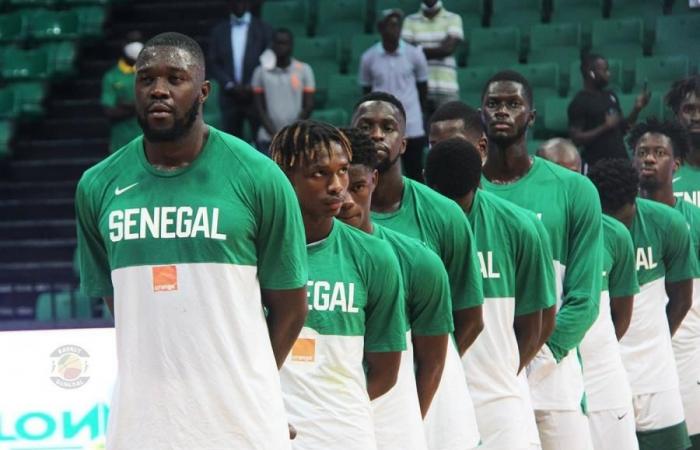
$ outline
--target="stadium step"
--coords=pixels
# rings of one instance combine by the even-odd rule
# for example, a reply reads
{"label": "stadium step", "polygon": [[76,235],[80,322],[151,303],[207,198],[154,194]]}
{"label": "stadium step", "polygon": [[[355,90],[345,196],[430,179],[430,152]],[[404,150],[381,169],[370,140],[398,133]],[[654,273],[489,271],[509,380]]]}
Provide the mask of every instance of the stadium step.
{"label": "stadium step", "polygon": [[77,99],[63,100],[59,99],[55,100],[49,100],[49,117],[76,118],[101,117],[103,116],[102,108],[99,99]]}
{"label": "stadium step", "polygon": [[[84,171],[101,160],[101,158],[89,157],[79,158],[34,159],[30,160],[16,160],[10,163],[10,171],[15,179],[30,181],[65,181],[79,179],[82,175]],[[64,141],[53,141],[46,146],[55,146],[56,150],[70,145],[79,146],[89,151],[97,144],[94,142],[85,142],[84,140],[76,139],[72,142]]]}
{"label": "stadium step", "polygon": [[77,181],[44,182],[40,181],[6,182],[0,182],[0,199],[15,199],[20,198],[24,199],[39,198],[49,199],[62,198],[73,198],[75,192]]}
{"label": "stadium step", "polygon": [[[93,141],[102,139],[109,134],[110,130],[108,119],[101,117],[87,119],[73,118],[50,118],[37,123],[27,123],[18,125],[20,133],[26,130],[28,132],[20,135],[28,136],[31,130],[37,135],[53,137],[51,141],[34,141],[22,140],[18,141],[15,147],[17,156],[21,159],[55,157],[56,155],[53,146],[45,145],[55,139],[60,140],[73,139],[77,136]],[[61,148],[61,156],[72,157],[86,156],[81,146]],[[107,153],[98,153],[94,150],[89,153],[95,155]],[[104,150],[102,147],[98,146],[99,150]]]}
{"label": "stadium step", "polygon": [[0,235],[4,239],[28,239],[32,238],[41,239],[74,239],[76,236],[76,225],[75,220],[69,219],[37,219],[35,220],[18,220],[0,221]]}
{"label": "stadium step", "polygon": [[69,239],[24,239],[0,240],[0,262],[9,263],[20,263],[54,261],[72,261],[73,256],[77,244],[75,238]]}
{"label": "stadium step", "polygon": [[72,198],[61,198],[57,199],[33,199],[29,200],[25,199],[20,200],[16,199],[0,200],[0,222],[32,220],[41,220],[50,217],[54,220],[67,220],[74,219],[74,202]]}
{"label": "stadium step", "polygon": [[0,283],[19,283],[48,284],[59,283],[63,280],[69,280],[75,278],[72,261],[43,261],[45,262],[13,263],[6,263],[0,262]]}

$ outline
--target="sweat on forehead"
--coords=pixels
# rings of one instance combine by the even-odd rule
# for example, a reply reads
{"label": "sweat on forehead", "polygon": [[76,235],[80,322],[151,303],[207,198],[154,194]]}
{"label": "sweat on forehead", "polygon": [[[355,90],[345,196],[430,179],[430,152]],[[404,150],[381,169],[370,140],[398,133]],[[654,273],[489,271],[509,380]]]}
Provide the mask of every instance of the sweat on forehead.
{"label": "sweat on forehead", "polygon": [[203,69],[203,66],[193,54],[185,49],[172,46],[147,46],[140,52],[135,65],[137,71],[155,64],[164,64],[170,67],[186,70],[193,68],[199,70]]}

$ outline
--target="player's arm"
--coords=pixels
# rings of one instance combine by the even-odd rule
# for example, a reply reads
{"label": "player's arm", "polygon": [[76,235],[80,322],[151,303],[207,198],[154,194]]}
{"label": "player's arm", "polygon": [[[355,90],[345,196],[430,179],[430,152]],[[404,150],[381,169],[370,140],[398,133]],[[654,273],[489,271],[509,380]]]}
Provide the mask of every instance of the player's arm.
{"label": "player's arm", "polygon": [[103,297],[103,300],[110,313],[113,318],[115,317],[114,312],[114,298],[111,296],[106,296],[108,297]]}
{"label": "player's arm", "polygon": [[671,334],[674,334],[692,305],[693,288],[692,284],[693,278],[700,276],[700,269],[694,247],[686,221],[681,214],[675,212],[669,216],[669,222],[664,232],[669,238],[664,241],[663,260],[666,267],[665,288],[669,300],[666,307],[666,313]]}
{"label": "player's arm", "polygon": [[547,343],[555,359],[559,361],[565,357],[569,351],[577,347],[597,317],[602,281],[602,213],[597,191],[590,181],[583,177],[576,176],[577,185],[571,194],[569,235],[567,236],[569,249],[566,261],[566,272],[563,282],[562,304],[557,314],[555,329]]}
{"label": "player's arm", "polygon": [[444,367],[449,336],[448,334],[433,336],[414,336],[412,337],[416,375],[415,373],[418,396],[422,417],[425,417],[439,385]]}
{"label": "player's arm", "polygon": [[453,316],[455,327],[455,338],[460,356],[461,357],[473,343],[484,328],[482,305],[453,311]]}
{"label": "player's arm", "polygon": [[461,41],[462,40],[456,37],[457,36],[448,35],[441,41],[439,46],[432,48],[423,48],[423,52],[428,60],[433,59],[442,59],[450,56],[454,53]]}
{"label": "player's arm", "polygon": [[[538,278],[543,285],[538,290],[540,291],[538,295],[537,300],[543,307],[541,314],[540,331],[540,335],[536,346],[538,351],[546,343],[554,330],[556,323],[556,274],[554,270],[553,259],[550,239],[547,231],[543,223],[533,214],[530,218],[536,232],[537,241],[533,241],[529,238],[518,240],[521,244],[527,242],[532,242],[530,250],[524,249],[519,253],[526,254],[531,254],[537,258],[533,262],[537,268]],[[530,286],[527,272],[523,272],[525,280],[521,283],[526,292],[531,291],[532,286]],[[538,258],[540,263],[536,264]]]}
{"label": "player's arm", "polygon": [[399,263],[393,250],[387,243],[378,240],[374,251],[370,256],[367,274],[367,304],[365,308],[365,336],[364,349],[367,366],[367,388],[370,399],[378,398],[393,387],[397,379],[401,354],[406,348],[406,333],[405,296]]}
{"label": "player's arm", "polygon": [[540,336],[538,344],[538,348],[541,348],[549,339],[554,331],[556,324],[556,317],[557,313],[556,309],[556,305],[542,310],[541,323]]}
{"label": "player's arm", "polygon": [[634,295],[639,292],[639,288],[636,269],[634,245],[629,230],[619,226],[619,233],[615,234],[616,239],[611,247],[614,251],[612,266],[609,270],[608,279],[608,289],[610,296],[610,305],[611,315],[618,342],[624,335],[630,325],[634,302]]}
{"label": "player's arm", "polygon": [[518,369],[518,373],[534,358],[541,346],[540,339],[542,316],[542,311],[538,310],[531,313],[522,315],[515,317],[513,326],[515,333],[519,351],[520,364]]}
{"label": "player's arm", "polygon": [[279,290],[261,289],[262,302],[268,311],[266,320],[272,348],[278,368],[281,368],[302,328],[308,311],[306,286],[297,289]]}
{"label": "player's arm", "polygon": [[610,307],[612,319],[615,330],[616,337],[618,341],[623,337],[630,325],[634,302],[634,295],[615,297],[610,299]]}
{"label": "player's arm", "polygon": [[304,83],[302,99],[302,109],[299,115],[299,119],[304,120],[309,118],[315,106],[314,99],[315,90],[316,90],[314,73],[310,67],[305,66],[304,75]]}
{"label": "player's arm", "polygon": [[274,136],[276,132],[274,125],[269,117],[265,103],[265,94],[262,88],[255,88],[254,86],[253,91],[254,95],[253,96],[254,104],[262,125],[270,136]]}
{"label": "player's arm", "polygon": [[418,396],[422,415],[425,417],[439,384],[444,367],[449,337],[454,328],[453,323],[448,275],[441,261],[437,255],[425,246],[422,253],[415,253],[415,263],[412,267],[411,278],[409,282],[410,290],[409,317],[411,328],[415,366],[415,373]]}
{"label": "player's arm", "polygon": [[666,313],[670,331],[673,336],[688,312],[692,306],[693,284],[692,278],[674,282],[665,282],[666,293],[669,300],[666,307]]}
{"label": "player's arm", "polygon": [[603,123],[591,129],[584,130],[584,118],[587,112],[583,106],[575,100],[569,106],[568,110],[569,126],[569,134],[573,142],[579,146],[586,145],[595,140],[603,134],[618,126],[620,119],[618,115],[608,115]]}
{"label": "player's arm", "polygon": [[370,400],[380,397],[391,389],[396,383],[400,366],[401,352],[365,352],[365,359],[367,366],[367,390]]}

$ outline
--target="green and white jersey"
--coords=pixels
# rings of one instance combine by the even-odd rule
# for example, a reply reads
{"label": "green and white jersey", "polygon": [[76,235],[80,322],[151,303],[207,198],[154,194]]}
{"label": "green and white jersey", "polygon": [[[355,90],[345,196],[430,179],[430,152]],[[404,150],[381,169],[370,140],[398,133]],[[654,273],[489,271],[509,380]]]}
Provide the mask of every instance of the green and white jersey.
{"label": "green and white jersey", "polygon": [[75,193],[82,292],[91,297],[114,296],[119,373],[110,416],[108,449],[132,449],[251,448],[272,450],[290,448],[280,382],[261,302],[261,288],[277,290],[302,288],[308,279],[303,224],[294,190],[278,167],[244,142],[210,127],[208,139],[200,155],[187,167],[171,171],[160,171],[147,162],[141,137],[84,173]]}
{"label": "green and white jersey", "polygon": [[[454,202],[420,183],[404,177],[404,191],[400,209],[391,213],[372,213],[372,218],[375,223],[423,242],[440,257],[447,271],[449,278],[453,311],[477,306],[483,304],[483,294],[475,241],[469,224],[461,208]],[[445,365],[439,386],[425,420],[429,448],[454,449],[462,448],[469,442],[478,443],[479,439],[470,396],[459,356],[454,343],[450,341]]]}
{"label": "green and white jersey", "polygon": [[603,215],[603,232],[604,238],[603,255],[602,290],[598,317],[580,345],[580,350],[584,368],[584,379],[589,411],[601,411],[628,407],[632,396],[627,375],[620,355],[620,351],[611,314],[611,298],[636,295],[640,289],[637,281],[635,261],[635,250],[629,230],[619,221],[607,215]]}
{"label": "green and white jersey", "polygon": [[393,249],[398,259],[403,281],[405,296],[407,324],[407,350],[402,353],[401,364],[397,381],[394,387],[386,394],[372,402],[374,414],[375,432],[379,449],[395,449],[399,450],[427,449],[427,446],[417,393],[412,343],[411,336],[432,336],[449,334],[454,331],[448,277],[440,258],[423,243],[382,226],[374,224],[373,235],[387,242]]}
{"label": "green and white jersey", "polygon": [[406,349],[406,331],[404,297],[400,268],[394,253],[388,243],[336,220],[327,239],[307,246],[309,270],[308,293],[309,312],[299,337],[280,372],[285,401],[290,423],[296,427],[298,435],[293,444],[294,449],[355,450],[376,449],[372,411],[367,391],[363,360],[365,352],[399,352]]}
{"label": "green and white jersey", "polygon": [[700,207],[700,168],[694,167],[687,164],[683,164],[674,175],[673,182],[673,190],[675,196],[693,204],[694,205]]}
{"label": "green and white jersey", "polygon": [[645,199],[637,198],[637,209],[631,228],[631,233],[635,248],[635,262],[641,291],[635,298],[630,327],[620,342],[621,353],[634,395],[648,394],[678,388],[678,381],[666,311],[668,300],[664,283],[691,279],[698,276],[697,258],[693,252],[690,235],[686,221],[680,213],[667,205]]}
{"label": "green and white jersey", "polygon": [[[700,378],[700,278],[695,278],[693,282],[693,305],[672,338],[672,343],[679,375],[681,386],[693,386],[694,390],[699,388],[696,383]],[[688,225],[695,255],[700,262],[700,209],[686,201],[678,200],[674,208],[683,215]]]}
{"label": "green and white jersey", "polygon": [[510,184],[494,184],[482,176],[482,185],[484,189],[535,213],[544,224],[549,236],[557,279],[558,309],[555,329],[547,344],[553,356],[559,363],[555,371],[540,382],[531,384],[533,408],[545,410],[579,410],[584,390],[580,364],[575,350],[597,317],[601,282],[602,216],[599,198],[596,189],[587,178],[538,157],[534,157],[532,167],[524,177]]}
{"label": "green and white jersey", "polygon": [[[475,194],[471,210],[467,215],[476,240],[485,297],[483,309],[484,329],[462,359],[482,436],[482,443],[488,447],[511,448],[524,448],[530,441],[526,434],[500,432],[507,420],[519,425],[535,419],[531,408],[527,408],[530,402],[523,394],[517,372],[520,364],[518,344],[513,326],[515,317],[532,313],[552,306],[556,303],[555,281],[550,250],[542,242],[535,223],[538,219],[530,212],[479,188]],[[492,416],[495,410],[510,410],[508,415]]]}
{"label": "green and white jersey", "polygon": [[483,283],[484,297],[484,330],[463,357],[467,377],[478,414],[480,405],[496,401],[508,396],[521,397],[517,374],[519,363],[519,350],[513,326],[515,317],[532,313],[553,306],[555,301],[555,281],[551,265],[551,254],[543,245],[534,224],[534,214],[479,188],[475,194],[471,210],[467,215],[475,236]]}

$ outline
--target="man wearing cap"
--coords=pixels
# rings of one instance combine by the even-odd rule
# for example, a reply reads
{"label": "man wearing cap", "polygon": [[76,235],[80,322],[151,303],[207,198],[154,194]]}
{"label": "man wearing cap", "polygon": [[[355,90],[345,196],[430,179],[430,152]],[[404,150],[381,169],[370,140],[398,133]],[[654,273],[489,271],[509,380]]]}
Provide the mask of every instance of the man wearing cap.
{"label": "man wearing cap", "polygon": [[401,40],[403,13],[398,9],[382,10],[377,26],[382,39],[363,53],[361,60],[358,78],[365,94],[375,91],[387,92],[397,97],[403,105],[407,115],[406,134],[407,140],[405,152],[402,157],[405,174],[415,180],[422,181],[422,151],[427,144],[423,124],[423,112],[427,101],[428,81],[428,65],[425,55],[421,49]]}
{"label": "man wearing cap", "polygon": [[136,120],[134,105],[134,63],[143,46],[141,33],[137,31],[129,31],[124,40],[120,57],[116,65],[103,75],[102,82],[101,102],[104,113],[110,121],[111,126],[109,152],[113,153],[136,137],[141,134],[141,129]]}

